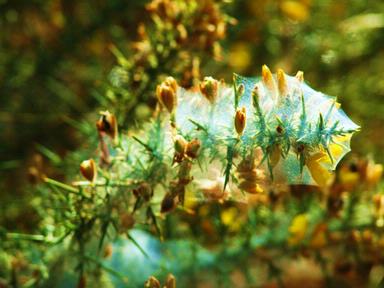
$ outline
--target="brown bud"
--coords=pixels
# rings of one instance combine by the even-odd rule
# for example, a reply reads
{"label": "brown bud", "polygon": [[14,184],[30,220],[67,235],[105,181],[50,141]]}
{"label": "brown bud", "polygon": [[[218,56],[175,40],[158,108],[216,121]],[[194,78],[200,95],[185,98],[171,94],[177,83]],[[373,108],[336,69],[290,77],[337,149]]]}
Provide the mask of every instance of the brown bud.
{"label": "brown bud", "polygon": [[199,86],[200,88],[201,93],[212,103],[214,103],[217,98],[218,90],[218,81],[211,77],[205,77],[203,82],[201,82]]}
{"label": "brown bud", "polygon": [[161,213],[166,213],[171,211],[175,208],[176,204],[175,197],[173,197],[170,193],[166,193],[161,203]]}
{"label": "brown bud", "polygon": [[302,71],[298,71],[296,75],[295,76],[296,78],[299,82],[303,82],[304,80],[304,73]]}
{"label": "brown bud", "polygon": [[278,69],[277,74],[278,88],[280,96],[286,96],[287,94],[288,86],[287,88],[287,83],[284,71],[282,69]]}
{"label": "brown bud", "polygon": [[144,288],[161,288],[161,286],[159,280],[157,280],[154,276],[150,276],[146,282],[145,281]]}
{"label": "brown bud", "polygon": [[187,156],[189,156],[191,158],[196,158],[198,154],[201,144],[200,140],[198,139],[194,139],[187,144],[186,151]]}
{"label": "brown bud", "polygon": [[103,256],[104,258],[108,258],[112,256],[113,251],[113,247],[112,244],[108,243],[110,244],[107,244],[104,248]]}
{"label": "brown bud", "polygon": [[384,195],[379,194],[375,194],[373,197],[373,201],[375,206],[375,208],[378,212],[384,205]]}
{"label": "brown bud", "polygon": [[135,220],[133,216],[129,213],[128,212],[124,212],[119,215],[120,225],[120,232],[123,233],[132,228],[133,228],[134,224],[135,224]]}
{"label": "brown bud", "polygon": [[164,82],[157,86],[156,92],[159,102],[167,109],[169,113],[172,113],[176,105],[176,94],[172,87],[171,87]]}
{"label": "brown bud", "polygon": [[82,174],[88,181],[93,182],[96,180],[97,174],[97,169],[95,161],[92,159],[88,159],[90,160],[84,160],[80,165],[80,170]]}
{"label": "brown bud", "polygon": [[174,147],[176,152],[180,154],[184,154],[188,143],[184,138],[184,137],[180,135],[176,135],[174,139]]}
{"label": "brown bud", "polygon": [[169,274],[168,274],[165,285],[165,288],[176,288],[176,280],[174,276],[175,275]]}
{"label": "brown bud", "polygon": [[239,136],[241,136],[242,135],[246,125],[246,108],[244,107],[237,109],[235,116],[235,128]]}
{"label": "brown bud", "polygon": [[143,197],[144,199],[144,200],[148,201],[152,198],[153,194],[153,190],[151,186],[151,185],[147,184],[149,183],[143,182],[137,188],[133,190],[134,195],[137,197]]}
{"label": "brown bud", "polygon": [[101,113],[100,111],[101,116],[99,120],[97,121],[96,125],[99,132],[102,132],[106,134],[113,139],[114,142],[117,142],[118,136],[118,129],[117,120],[115,116],[108,111],[102,111]]}

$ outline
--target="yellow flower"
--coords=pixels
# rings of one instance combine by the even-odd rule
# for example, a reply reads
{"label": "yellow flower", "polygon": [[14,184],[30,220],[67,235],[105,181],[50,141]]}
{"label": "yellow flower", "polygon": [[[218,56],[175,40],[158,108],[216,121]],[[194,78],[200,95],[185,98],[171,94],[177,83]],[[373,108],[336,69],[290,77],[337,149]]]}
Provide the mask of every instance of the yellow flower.
{"label": "yellow flower", "polygon": [[297,21],[302,22],[306,21],[309,17],[309,10],[307,6],[297,1],[283,1],[280,5],[280,7],[283,13],[287,16],[293,20]]}
{"label": "yellow flower", "polygon": [[330,161],[329,157],[326,153],[321,151],[313,154],[309,156],[306,160],[306,164],[310,172],[312,177],[317,184],[321,187],[323,187],[327,186],[330,182],[333,176],[331,172],[322,165],[322,164]]}
{"label": "yellow flower", "polygon": [[299,244],[304,238],[308,228],[308,219],[306,214],[300,214],[296,216],[292,220],[291,224],[288,229],[290,234],[290,236],[288,239],[288,243],[291,247],[292,246]]}
{"label": "yellow flower", "polygon": [[239,213],[238,209],[235,207],[231,207],[226,209],[225,209],[221,212],[220,219],[221,217],[221,222],[226,226],[227,226],[230,231],[235,231],[239,229],[240,228]]}
{"label": "yellow flower", "polygon": [[324,223],[319,223],[315,228],[310,242],[310,246],[313,248],[321,248],[325,246],[327,242],[326,231],[327,233],[327,225]]}

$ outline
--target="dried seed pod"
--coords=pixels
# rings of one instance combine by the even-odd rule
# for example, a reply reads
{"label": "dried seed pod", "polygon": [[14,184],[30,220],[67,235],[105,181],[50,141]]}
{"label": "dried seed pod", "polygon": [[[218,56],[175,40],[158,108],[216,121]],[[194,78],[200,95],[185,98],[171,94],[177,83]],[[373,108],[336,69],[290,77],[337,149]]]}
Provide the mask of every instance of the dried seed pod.
{"label": "dried seed pod", "polygon": [[246,109],[244,106],[236,111],[235,118],[235,128],[239,136],[241,136],[242,135],[246,125]]}
{"label": "dried seed pod", "polygon": [[160,85],[157,86],[156,90],[156,94],[159,101],[162,106],[166,108],[169,113],[173,112],[177,103],[177,101],[176,94],[178,85],[177,84],[176,80],[172,77],[168,76]]}
{"label": "dried seed pod", "polygon": [[125,233],[125,232],[133,227],[135,223],[135,219],[134,219],[133,215],[127,212],[124,212],[119,215],[120,227],[120,231],[121,233]]}
{"label": "dried seed pod", "polygon": [[164,83],[163,83],[159,85],[158,84],[156,92],[159,102],[166,108],[169,113],[172,113],[175,107],[176,103],[176,95],[173,89],[169,86]]}
{"label": "dried seed pod", "polygon": [[108,111],[104,111],[100,112],[101,116],[99,120],[97,121],[96,125],[99,132],[102,132],[108,135],[116,143],[118,139],[118,129],[117,120],[115,116],[111,113]]}
{"label": "dried seed pod", "polygon": [[161,288],[161,286],[159,280],[157,280],[154,276],[150,276],[146,282],[145,281],[144,288]]}
{"label": "dried seed pod", "polygon": [[176,152],[183,155],[185,152],[186,148],[188,144],[188,143],[184,138],[184,137],[180,135],[176,135],[174,139],[174,147]]}
{"label": "dried seed pod", "polygon": [[80,170],[82,174],[88,181],[93,182],[96,180],[97,176],[97,167],[95,161],[92,159],[88,159],[90,160],[84,160],[80,165]]}
{"label": "dried seed pod", "polygon": [[170,193],[166,193],[161,203],[161,213],[166,213],[172,211],[176,206],[176,201],[174,196]]}
{"label": "dried seed pod", "polygon": [[207,99],[212,103],[214,103],[217,98],[218,90],[218,84],[219,82],[215,79],[211,77],[205,77],[203,82],[201,82],[199,86],[201,92],[205,97]]}
{"label": "dried seed pod", "polygon": [[198,153],[201,145],[201,143],[199,139],[195,139],[191,141],[187,144],[186,151],[187,156],[193,159],[197,158]]}
{"label": "dried seed pod", "polygon": [[133,190],[134,195],[137,197],[143,197],[144,200],[148,201],[152,198],[153,194],[153,190],[150,184],[143,182],[137,188]]}
{"label": "dried seed pod", "polygon": [[261,157],[261,152],[258,151],[246,157],[238,164],[237,168],[237,172],[238,178],[240,182],[238,186],[241,190],[251,194],[255,194],[265,192],[261,185],[261,184],[265,179],[265,175],[263,170],[257,168],[257,164],[262,156]]}
{"label": "dried seed pod", "polygon": [[175,275],[169,274],[168,274],[165,285],[165,288],[176,288],[176,280],[174,276]]}

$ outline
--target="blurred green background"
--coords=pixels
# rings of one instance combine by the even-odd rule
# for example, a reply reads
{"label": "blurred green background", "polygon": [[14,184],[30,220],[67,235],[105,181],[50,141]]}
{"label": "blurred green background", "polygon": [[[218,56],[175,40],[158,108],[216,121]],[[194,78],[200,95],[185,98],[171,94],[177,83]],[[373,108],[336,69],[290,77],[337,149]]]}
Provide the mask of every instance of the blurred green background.
{"label": "blurred green background", "polygon": [[[78,1],[0,0],[0,187],[2,214],[1,221],[8,226],[17,223],[18,212],[11,207],[18,201],[27,201],[28,168],[36,161],[36,152],[42,153],[46,172],[62,176],[77,172],[78,163],[70,163],[64,168],[56,169],[53,161],[57,155],[63,160],[77,149],[85,151],[90,136],[76,124],[87,121],[91,132],[99,109],[110,109],[117,114],[122,129],[127,130],[133,123],[147,119],[156,102],[153,89],[164,75],[173,75],[183,86],[191,86],[197,80],[209,75],[231,82],[232,72],[247,75],[260,75],[261,65],[266,64],[274,71],[281,67],[289,74],[295,74],[297,70],[304,70],[306,80],[316,89],[338,97],[345,111],[363,129],[352,139],[354,152],[365,155],[372,153],[377,160],[383,161],[384,85],[383,71],[384,63],[384,1],[341,0],[337,1],[287,0],[270,1],[262,0],[203,1],[170,1],[178,4],[162,11],[156,1],[91,0]],[[159,24],[159,17],[172,17],[169,26]],[[178,18],[172,18],[173,9],[180,9]],[[223,28],[211,34],[211,26]]]}

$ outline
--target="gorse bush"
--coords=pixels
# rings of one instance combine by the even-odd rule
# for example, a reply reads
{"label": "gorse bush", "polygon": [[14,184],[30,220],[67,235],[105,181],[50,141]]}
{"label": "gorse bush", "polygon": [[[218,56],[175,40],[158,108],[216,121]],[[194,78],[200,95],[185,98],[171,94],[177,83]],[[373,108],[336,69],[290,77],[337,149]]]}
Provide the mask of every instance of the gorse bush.
{"label": "gorse bush", "polygon": [[[187,90],[179,86],[174,78],[168,76],[156,89],[158,104],[151,121],[128,133],[119,131],[116,116],[107,111],[102,112],[95,126],[99,141],[97,156],[81,163],[80,171],[84,179],[68,185],[42,175],[42,180],[52,189],[44,200],[53,210],[45,214],[45,221],[55,227],[42,235],[4,234],[5,239],[26,239],[64,248],[75,258],[79,286],[84,287],[86,282],[99,281],[103,271],[121,280],[116,285],[137,285],[143,281],[143,275],[127,277],[117,263],[102,260],[122,249],[109,243],[125,236],[150,261],[153,247],[142,247],[142,243],[136,239],[137,229],[143,229],[166,241],[188,235],[188,239],[199,239],[204,243],[221,247],[210,254],[216,260],[208,263],[195,254],[185,256],[193,259],[192,263],[178,269],[171,264],[166,267],[181,278],[181,284],[191,276],[195,284],[205,278],[198,271],[204,268],[229,275],[216,277],[228,285],[242,281],[260,283],[266,281],[253,276],[250,255],[267,248],[265,256],[257,257],[267,268],[269,275],[281,285],[297,280],[288,277],[269,254],[289,252],[288,256],[303,253],[323,275],[307,280],[322,283],[337,283],[339,259],[328,256],[329,250],[341,246],[350,247],[362,257],[370,257],[370,251],[360,250],[361,242],[373,248],[382,245],[380,234],[373,234],[383,226],[382,195],[362,197],[360,190],[377,185],[382,172],[382,166],[363,160],[350,164],[335,177],[330,173],[349,149],[349,142],[353,132],[360,128],[343,113],[335,99],[312,89],[304,82],[303,73],[299,71],[295,77],[286,75],[281,69],[274,76],[267,66],[263,66],[261,78],[246,78],[235,74],[232,86],[208,76],[198,85]],[[240,261],[243,275],[231,280],[229,274]],[[152,277],[146,283],[147,287],[160,287],[156,278]],[[360,212],[367,200],[373,211]],[[368,276],[366,272],[357,280],[364,284]],[[356,269],[366,263],[356,259]],[[317,185],[321,188],[313,189],[303,185]],[[226,240],[222,243],[217,239],[220,235]],[[335,272],[330,272],[330,265],[335,265]],[[189,274],[191,268],[198,274]],[[202,248],[195,244],[196,251]]]}

